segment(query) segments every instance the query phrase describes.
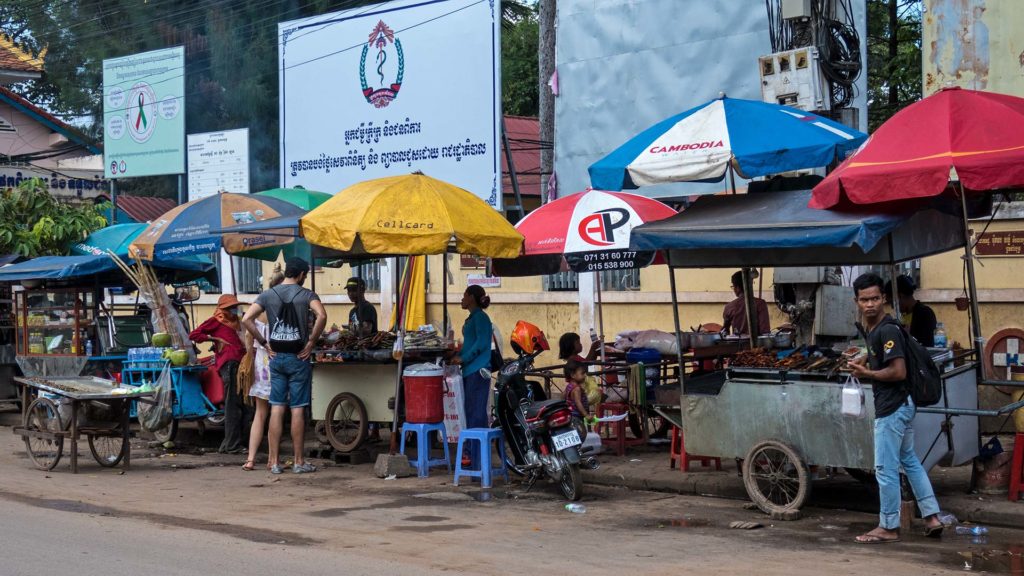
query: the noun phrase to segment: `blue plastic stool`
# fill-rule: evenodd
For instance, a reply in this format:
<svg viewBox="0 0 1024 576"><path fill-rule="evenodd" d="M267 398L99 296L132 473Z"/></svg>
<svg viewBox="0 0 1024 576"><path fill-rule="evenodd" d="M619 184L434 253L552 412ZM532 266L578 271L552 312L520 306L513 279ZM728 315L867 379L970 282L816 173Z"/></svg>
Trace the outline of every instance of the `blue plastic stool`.
<svg viewBox="0 0 1024 576"><path fill-rule="evenodd" d="M459 437L454 478L454 485L458 487L460 476L480 478L482 488L492 488L492 475L499 474L503 476L507 484L510 480L508 472L505 466L505 453L503 437L501 430L492 428L473 428L462 430ZM474 450L474 456L478 456L475 469L463 469L462 462L465 443L473 441L478 442L479 450ZM492 466L490 445L492 441L496 442L499 456L499 467Z"/></svg>
<svg viewBox="0 0 1024 576"><path fill-rule="evenodd" d="M444 465L450 473L451 466L445 426L442 422L433 424L415 423L404 423L401 430L401 442L400 451L404 456L406 444L406 432L414 432L417 436L417 453L416 460L409 462L418 469L418 477L429 477L429 468ZM444 451L444 459L431 459L429 441L431 432L437 432Z"/></svg>

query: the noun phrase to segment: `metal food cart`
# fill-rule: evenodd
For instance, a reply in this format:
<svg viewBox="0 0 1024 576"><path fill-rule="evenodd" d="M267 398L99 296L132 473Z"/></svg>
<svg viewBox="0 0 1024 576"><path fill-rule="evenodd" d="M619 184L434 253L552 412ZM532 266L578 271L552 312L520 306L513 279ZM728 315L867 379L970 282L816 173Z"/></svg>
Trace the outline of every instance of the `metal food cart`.
<svg viewBox="0 0 1024 576"><path fill-rule="evenodd" d="M384 349L347 352L323 352L315 354L322 359L314 362L312 373L312 390L311 411L318 437L340 452L350 452L359 448L366 439L370 424L391 425L395 416L396 371L400 379L401 364L392 358L392 349ZM403 363L432 362L445 353L444 349L411 349L405 351ZM334 361L323 361L324 356L334 356Z"/></svg>
<svg viewBox="0 0 1024 576"><path fill-rule="evenodd" d="M129 414L132 401L152 396L152 392L133 392L118 387L116 382L93 377L26 376L13 379L22 387L23 419L22 425L14 428L14 433L23 437L29 458L40 470L52 470L61 460L65 439L70 440L71 473L78 473L78 442L85 435L91 452L98 465L111 468L122 462L126 470L130 465L130 427Z"/></svg>
<svg viewBox="0 0 1024 576"><path fill-rule="evenodd" d="M844 376L775 369L731 368L698 377L681 379L681 405L677 410L659 406L659 411L683 429L687 451L702 455L742 459L744 483L749 496L766 513L800 509L809 494L811 479L828 473L830 467L866 470L874 469L873 406L870 386L865 387L867 416L855 419L840 412ZM675 324L680 330L674 271L678 268L845 266L888 265L965 247L959 212L938 202L931 208L910 212L880 214L862 210L855 212L813 210L807 207L811 191L794 192L701 198L691 208L674 217L634 229L632 239L635 249L666 249L670 268ZM977 388L980 365L972 350L954 360L943 350L943 397L935 407L920 409L914 423L916 448L927 469L945 459L955 465L969 461L978 454Z"/></svg>

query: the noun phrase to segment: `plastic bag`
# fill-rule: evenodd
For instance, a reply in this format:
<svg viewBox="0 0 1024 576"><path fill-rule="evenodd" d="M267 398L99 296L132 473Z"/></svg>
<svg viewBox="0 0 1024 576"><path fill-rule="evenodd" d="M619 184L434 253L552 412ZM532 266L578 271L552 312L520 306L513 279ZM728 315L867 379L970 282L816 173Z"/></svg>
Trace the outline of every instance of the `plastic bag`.
<svg viewBox="0 0 1024 576"><path fill-rule="evenodd" d="M647 348L656 350L660 353L666 355L672 355L677 354L677 342L675 336L669 333L657 330L644 330L636 334L633 338L633 348Z"/></svg>
<svg viewBox="0 0 1024 576"><path fill-rule="evenodd" d="M841 411L843 415L859 418L865 417L865 397L862 385L857 378L851 374L847 379L842 390L842 404Z"/></svg>
<svg viewBox="0 0 1024 576"><path fill-rule="evenodd" d="M446 389L443 402L447 442L456 443L462 428L465 426L464 399L463 379L460 366L448 364L445 368L445 385Z"/></svg>
<svg viewBox="0 0 1024 576"><path fill-rule="evenodd" d="M137 408L138 418L141 427L150 432L162 430L168 426L173 420L173 386L169 367L164 367L158 379L157 384L154 389L153 403L140 401Z"/></svg>

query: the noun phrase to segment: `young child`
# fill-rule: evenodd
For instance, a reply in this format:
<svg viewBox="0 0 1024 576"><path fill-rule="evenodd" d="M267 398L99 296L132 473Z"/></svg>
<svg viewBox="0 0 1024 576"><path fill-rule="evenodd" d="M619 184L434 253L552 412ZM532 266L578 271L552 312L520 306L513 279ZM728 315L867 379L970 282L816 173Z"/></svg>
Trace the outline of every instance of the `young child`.
<svg viewBox="0 0 1024 576"><path fill-rule="evenodd" d="M578 361L571 359L565 364L564 371L567 382L564 394L565 399L574 415L586 420L592 416L587 391L587 381L588 377L586 365Z"/></svg>

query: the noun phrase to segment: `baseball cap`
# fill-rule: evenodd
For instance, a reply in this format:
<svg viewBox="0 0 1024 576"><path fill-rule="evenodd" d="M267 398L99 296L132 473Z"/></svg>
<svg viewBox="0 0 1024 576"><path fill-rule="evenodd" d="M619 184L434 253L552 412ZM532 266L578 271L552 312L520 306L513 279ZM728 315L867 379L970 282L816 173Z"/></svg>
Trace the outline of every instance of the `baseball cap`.
<svg viewBox="0 0 1024 576"><path fill-rule="evenodd" d="M348 279L345 285L346 290L352 288L360 288L365 289L366 285L365 281L361 278L357 277L353 277Z"/></svg>

